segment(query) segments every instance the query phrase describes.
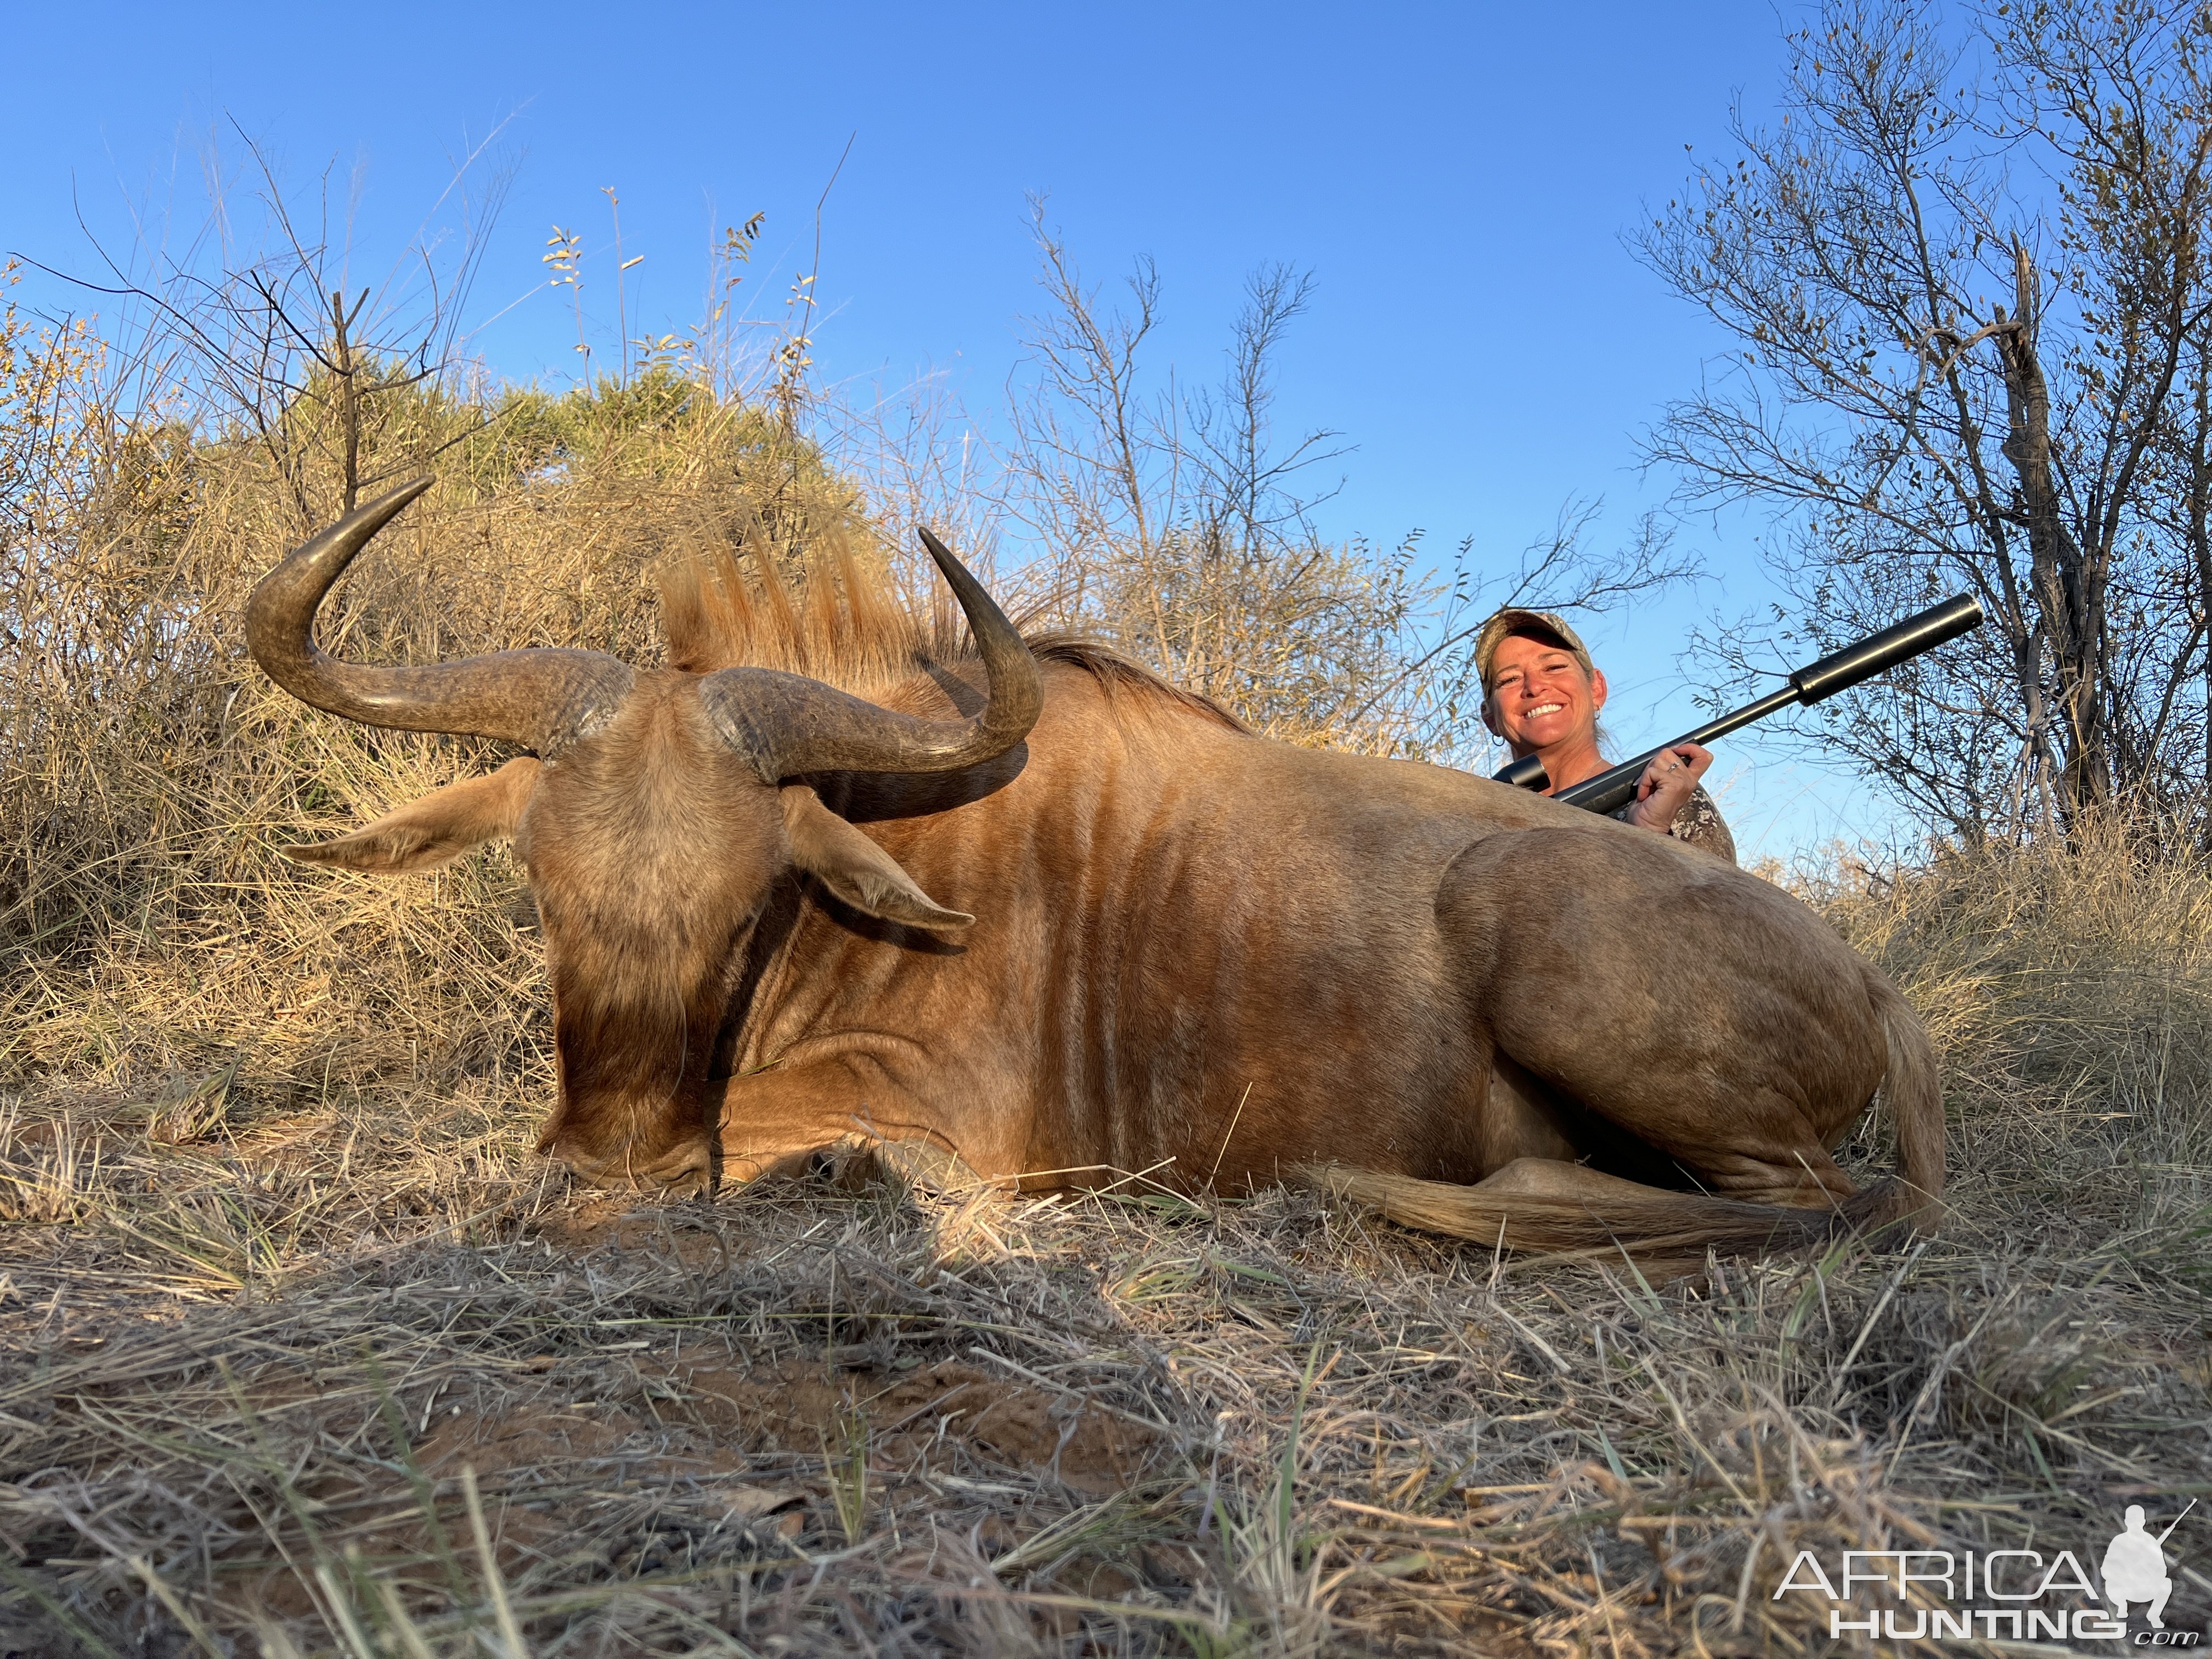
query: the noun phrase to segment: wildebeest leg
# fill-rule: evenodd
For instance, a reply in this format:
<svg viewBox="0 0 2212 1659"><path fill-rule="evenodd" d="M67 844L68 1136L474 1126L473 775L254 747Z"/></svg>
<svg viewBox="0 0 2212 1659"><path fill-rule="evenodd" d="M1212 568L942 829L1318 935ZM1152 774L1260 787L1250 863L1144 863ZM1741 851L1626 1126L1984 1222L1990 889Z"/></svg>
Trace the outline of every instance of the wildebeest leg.
<svg viewBox="0 0 2212 1659"><path fill-rule="evenodd" d="M842 1054L777 1066L726 1079L718 1133L722 1180L744 1182L805 1155L854 1137L891 1141L926 1139L964 1158L969 1152L943 1133L935 1113L897 1083L872 1056L864 1054Z"/></svg>
<svg viewBox="0 0 2212 1659"><path fill-rule="evenodd" d="M1499 1052L1550 1088L1601 1115L1719 1196L1769 1205L1829 1206L1856 1191L1827 1151L1869 1102L1888 1063L1885 1032L1860 968L1794 899L1736 881L1685 882L1684 854L1659 838L1592 830L1535 830L1485 838L1455 859L1438 891L1437 917L1458 962L1472 1018L1487 1029ZM1616 1173L1650 1181L1649 1172L1624 1167Z"/></svg>
<svg viewBox="0 0 2212 1659"><path fill-rule="evenodd" d="M1686 1183L1673 1162L1617 1125L1545 1084L1504 1053L1494 1054L1480 1109L1477 1142L1481 1177L1488 1179L1518 1162L1572 1164L1584 1161L1650 1187L1677 1188Z"/></svg>

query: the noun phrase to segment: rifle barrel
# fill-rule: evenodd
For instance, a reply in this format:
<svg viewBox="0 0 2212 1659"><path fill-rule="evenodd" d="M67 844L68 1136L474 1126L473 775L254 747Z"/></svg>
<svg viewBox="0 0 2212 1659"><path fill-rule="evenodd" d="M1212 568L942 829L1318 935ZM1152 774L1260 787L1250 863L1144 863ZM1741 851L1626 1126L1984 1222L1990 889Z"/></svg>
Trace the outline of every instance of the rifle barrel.
<svg viewBox="0 0 2212 1659"><path fill-rule="evenodd" d="M1806 705L1812 705L1980 626L1985 617L1978 599L1969 593L1959 594L1794 672L1789 678Z"/></svg>
<svg viewBox="0 0 2212 1659"><path fill-rule="evenodd" d="M1645 768L1659 755L1687 744L1704 744L1790 706L1819 702L1981 625L1985 617L1978 598L1964 592L1794 672L1785 686L1701 726L1682 737L1556 793L1553 799L1599 813L1613 813L1632 799ZM1549 782L1540 759L1532 755L1516 760L1496 775L1499 781L1540 791Z"/></svg>
<svg viewBox="0 0 2212 1659"><path fill-rule="evenodd" d="M2184 1510L2166 1528L2159 1534L2155 1541L2161 1547L2184 1517L2194 1508L2197 1499L2192 1497Z"/></svg>

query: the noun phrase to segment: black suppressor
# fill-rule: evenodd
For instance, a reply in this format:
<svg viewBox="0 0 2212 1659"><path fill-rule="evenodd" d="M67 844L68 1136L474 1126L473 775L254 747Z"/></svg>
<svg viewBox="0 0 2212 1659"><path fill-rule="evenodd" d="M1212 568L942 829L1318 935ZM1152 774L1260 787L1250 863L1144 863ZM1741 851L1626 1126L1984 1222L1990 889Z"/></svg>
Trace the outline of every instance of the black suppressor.
<svg viewBox="0 0 2212 1659"><path fill-rule="evenodd" d="M1559 792L1553 799L1598 813L1612 813L1634 799L1638 782L1650 763L1660 754L1688 744L1705 744L1788 707L1814 704L1982 625L1985 615L1977 597L1963 592L1791 673L1786 686L1660 747ZM1497 781L1540 792L1549 780L1540 757L1532 755L1514 761L1493 775Z"/></svg>

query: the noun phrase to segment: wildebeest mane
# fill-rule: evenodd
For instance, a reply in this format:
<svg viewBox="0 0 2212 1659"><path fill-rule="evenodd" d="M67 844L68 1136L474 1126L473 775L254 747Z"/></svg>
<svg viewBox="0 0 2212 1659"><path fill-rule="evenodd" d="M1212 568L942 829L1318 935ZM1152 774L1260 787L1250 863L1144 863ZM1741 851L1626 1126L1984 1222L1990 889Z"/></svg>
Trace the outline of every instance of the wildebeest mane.
<svg viewBox="0 0 2212 1659"><path fill-rule="evenodd" d="M1249 729L1235 716L1206 696L1177 687L1101 640L1077 633L1054 630L1024 631L1025 641L1039 661L1061 663L1084 670L1097 683L1109 706L1117 710L1183 710L1233 731L1243 732Z"/></svg>
<svg viewBox="0 0 2212 1659"><path fill-rule="evenodd" d="M918 603L872 562L865 566L842 535L817 546L794 570L757 556L747 570L728 550L675 560L660 571L663 627L671 666L695 674L753 665L805 675L874 701L931 668L957 668L976 659L961 617L939 592L929 604ZM1240 721L1210 699L1176 687L1103 641L1073 631L1030 626L1036 618L1019 618L1025 642L1041 662L1067 665L1090 675L1116 714L1188 713L1234 731L1247 730Z"/></svg>

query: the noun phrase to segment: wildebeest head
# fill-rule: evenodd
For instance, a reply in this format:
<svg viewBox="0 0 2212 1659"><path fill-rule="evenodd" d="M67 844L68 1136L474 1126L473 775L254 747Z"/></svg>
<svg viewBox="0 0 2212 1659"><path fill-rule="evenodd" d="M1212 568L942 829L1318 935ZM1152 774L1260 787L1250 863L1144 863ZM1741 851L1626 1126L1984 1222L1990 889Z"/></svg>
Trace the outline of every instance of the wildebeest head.
<svg viewBox="0 0 2212 1659"><path fill-rule="evenodd" d="M931 720L886 709L807 677L763 668L639 671L602 652L536 647L415 667L370 667L338 661L316 645L313 619L326 591L380 528L429 486L425 478L366 505L298 548L257 586L246 610L249 649L271 679L311 706L380 727L501 738L532 751L489 775L454 783L337 841L285 849L293 858L368 872L433 869L487 840L511 836L527 869L546 941L562 1095L540 1146L592 1173L678 1180L698 1173L708 1161L702 1113L708 1066L742 944L777 880L796 866L861 912L918 928L957 930L974 918L936 905L887 853L823 805L801 778L828 772L941 772L987 762L1024 738L1042 699L1036 665L1018 634L968 570L925 529L923 540L968 617L989 686L983 707L966 720Z"/></svg>

